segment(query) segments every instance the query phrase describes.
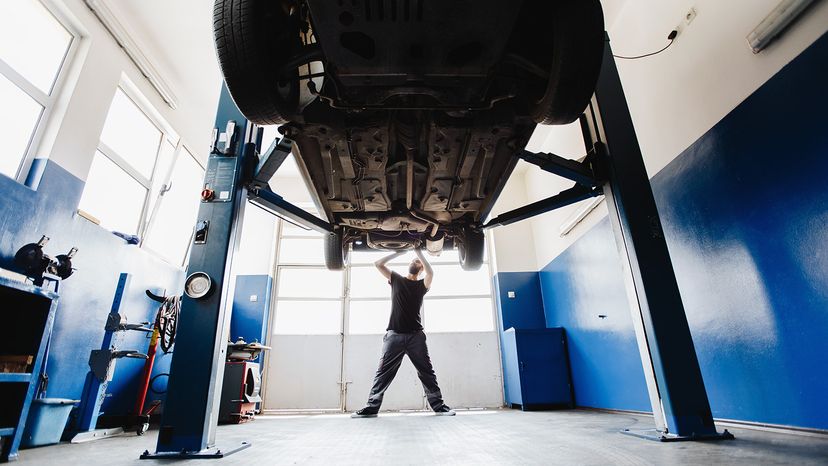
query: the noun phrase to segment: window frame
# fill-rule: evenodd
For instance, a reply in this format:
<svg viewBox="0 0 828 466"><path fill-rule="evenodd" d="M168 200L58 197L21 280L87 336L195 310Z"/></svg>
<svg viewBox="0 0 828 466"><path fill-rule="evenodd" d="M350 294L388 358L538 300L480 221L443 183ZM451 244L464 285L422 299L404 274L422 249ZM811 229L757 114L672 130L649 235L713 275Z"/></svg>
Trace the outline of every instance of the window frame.
<svg viewBox="0 0 828 466"><path fill-rule="evenodd" d="M24 77L10 65L0 58L0 74L39 104L42 108L34 129L31 135L26 149L23 153L16 172L11 178L21 183L25 183L38 152L41 148L45 134L55 113L55 108L63 93L67 91L69 79L75 61L78 56L82 44L86 39L76 20L66 13L63 7L52 0L34 0L39 2L46 10L67 32L71 38L58 71L47 94Z"/></svg>
<svg viewBox="0 0 828 466"><path fill-rule="evenodd" d="M153 204L154 194L152 190L152 183L157 180L149 179L150 186L146 196L145 205L146 215L142 215L143 233L139 235L140 240L139 245L140 248L150 252L155 256L166 262L178 267L183 268L187 265L193 244L193 236L195 232L195 223L193 226L191 234L191 240L187 243L182 262L177 264L171 262L159 252L148 246L145 243L152 228L157 220L157 215L164 201L164 195L159 193ZM178 162L179 157L183 156L192 158L202 171L202 181L206 167L183 141L183 138L179 138L179 143L175 145L170 164L167 172L160 181L160 188L165 194L167 189L171 189L170 184L175 167ZM166 141L162 140L156 156L156 166L161 152L161 148ZM154 176L159 173L157 169L153 169Z"/></svg>
<svg viewBox="0 0 828 466"><path fill-rule="evenodd" d="M148 230L147 220L151 214L149 205L152 192L152 181L158 174L158 161L165 142L170 142L176 149L173 155L173 166L176 157L180 151L181 139L168 125L162 123L162 119L154 117L153 112L147 110L152 107L130 81L123 76L112 95L108 109L110 111L119 91L123 93L160 133L154 157L151 177L147 178L122 157L114 150L103 142L103 126L99 136L96 151L99 152L145 188L147 192L144 197L142 210L138 220L138 227L135 233L139 238L143 238L143 234ZM170 173L166 173L165 178L169 179ZM95 211L89 213L95 216Z"/></svg>
<svg viewBox="0 0 828 466"><path fill-rule="evenodd" d="M123 73L110 101L110 109L119 90L123 93L160 133L150 178L143 175L113 149L102 141L103 130L102 126L96 150L146 189L136 235L140 238L139 246L161 260L180 268L185 267L192 247L192 241L188 242L182 263L172 263L166 257L149 247L145 246L147 236L157 219L157 213L164 201L164 197L153 191L154 182L159 181L158 187L163 190L168 187L179 157L191 157L202 170L207 171L204 162L197 157L195 152L163 117L132 81ZM166 143L174 148L170 163L166 170L159 166L159 159Z"/></svg>

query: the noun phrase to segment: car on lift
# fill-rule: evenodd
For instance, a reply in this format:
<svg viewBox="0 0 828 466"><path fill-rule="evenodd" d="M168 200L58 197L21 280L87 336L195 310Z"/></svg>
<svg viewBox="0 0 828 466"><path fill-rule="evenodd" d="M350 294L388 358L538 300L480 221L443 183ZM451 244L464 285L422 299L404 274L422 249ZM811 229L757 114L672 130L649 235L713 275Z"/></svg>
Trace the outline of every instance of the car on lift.
<svg viewBox="0 0 828 466"><path fill-rule="evenodd" d="M328 268L342 269L352 248L398 250L424 246L432 254L455 247L464 270L478 269L484 260L484 237L480 225L490 211L537 124L567 124L577 120L587 106L596 86L604 45L603 11L597 0L218 0L214 3L214 33L218 58L229 92L245 117L259 125L280 125L279 132L294 141L293 155L320 212L336 229L326 238L325 257Z"/></svg>

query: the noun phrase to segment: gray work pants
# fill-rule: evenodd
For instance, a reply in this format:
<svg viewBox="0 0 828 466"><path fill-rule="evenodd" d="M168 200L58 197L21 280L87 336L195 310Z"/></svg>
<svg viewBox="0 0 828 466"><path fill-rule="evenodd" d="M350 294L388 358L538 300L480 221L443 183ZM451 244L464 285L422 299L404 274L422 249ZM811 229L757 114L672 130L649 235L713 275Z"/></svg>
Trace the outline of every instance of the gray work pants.
<svg viewBox="0 0 828 466"><path fill-rule="evenodd" d="M409 333L398 333L389 330L384 336L383 341L382 355L370 394L367 407L379 410L385 393L393 380L402 362L404 355L408 356L416 369L431 408L435 410L441 408L444 404L428 352L424 331Z"/></svg>

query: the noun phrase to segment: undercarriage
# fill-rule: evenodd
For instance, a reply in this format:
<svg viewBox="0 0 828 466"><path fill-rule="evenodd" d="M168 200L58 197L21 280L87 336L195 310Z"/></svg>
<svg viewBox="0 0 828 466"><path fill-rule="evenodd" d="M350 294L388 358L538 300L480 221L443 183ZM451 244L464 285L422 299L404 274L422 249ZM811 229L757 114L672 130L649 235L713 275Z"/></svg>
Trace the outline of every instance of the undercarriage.
<svg viewBox="0 0 828 466"><path fill-rule="evenodd" d="M319 210L335 230L326 244L326 263L331 268L341 268L352 246L396 250L423 246L434 254L446 247L456 247L465 269L476 269L482 264L484 244L481 224L488 215L537 124L567 124L579 118L595 88L603 46L603 17L599 0L452 0L218 0L216 4L216 44L225 80L237 105L247 118L258 124L279 124L281 133L295 142L294 156Z"/></svg>
<svg viewBox="0 0 828 466"><path fill-rule="evenodd" d="M524 147L535 125L530 119L491 115L487 118L453 118L436 111L397 111L317 124L288 124L284 132L296 142L299 168L313 188L326 217L343 228L345 240L362 240L363 244L384 249L408 248L427 241L433 243L445 238L452 240L476 225L487 215L516 162L515 153Z"/></svg>

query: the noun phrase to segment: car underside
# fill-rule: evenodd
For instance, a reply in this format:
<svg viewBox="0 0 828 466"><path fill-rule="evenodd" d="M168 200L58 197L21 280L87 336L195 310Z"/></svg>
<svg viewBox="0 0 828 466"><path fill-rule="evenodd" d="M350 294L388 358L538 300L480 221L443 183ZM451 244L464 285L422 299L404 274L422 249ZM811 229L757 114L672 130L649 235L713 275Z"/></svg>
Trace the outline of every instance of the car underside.
<svg viewBox="0 0 828 466"><path fill-rule="evenodd" d="M342 268L351 246L395 250L424 246L434 255L444 248L457 247L464 269L477 269L483 261L483 234L478 227L491 209L537 124L570 124L583 112L595 87L603 46L603 20L599 0L498 1L494 0L318 0L296 1L256 0L217 0L215 10L217 50L227 86L243 114L256 124L281 124L280 131L294 142L295 159L320 211L337 230L326 243L326 262L330 268Z"/></svg>

